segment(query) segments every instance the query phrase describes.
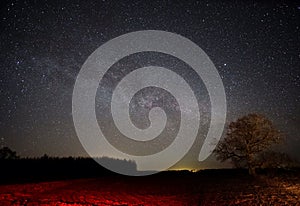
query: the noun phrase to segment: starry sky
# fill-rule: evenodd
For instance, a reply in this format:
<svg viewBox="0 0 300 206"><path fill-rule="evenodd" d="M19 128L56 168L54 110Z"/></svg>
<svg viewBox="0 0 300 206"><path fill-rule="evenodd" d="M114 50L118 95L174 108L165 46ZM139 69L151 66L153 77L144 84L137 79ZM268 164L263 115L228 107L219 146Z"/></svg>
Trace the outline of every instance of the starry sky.
<svg viewBox="0 0 300 206"><path fill-rule="evenodd" d="M79 1L73 0L53 1L13 0L0 2L0 63L1 67L0 72L0 136L1 146L8 146L24 157L40 156L46 154L54 156L87 156L76 135L72 118L72 93L77 74L88 56L101 45L113 38L129 32L144 30L161 30L179 34L191 40L203 49L215 65L222 79L225 89L227 101L227 124L245 114L256 112L264 114L272 120L277 127L285 133L287 141L281 149L300 161L300 91L300 3L293 2L269 1L204 1L108 1ZM167 55L146 52L129 56L114 65L115 71L106 76L123 74L120 68L129 70L154 63L158 66L170 67L182 73L190 83L198 99L204 135L209 120L210 102L203 83L192 75L186 74L187 66L177 59ZM212 157L201 163L196 161L203 135L199 135L192 149L175 167L180 168L210 168L221 166ZM133 100L133 104L141 104L148 109L149 105L160 106L160 96L170 96L161 91L150 90L146 93L141 92L137 94L137 100ZM96 100L96 110L98 122L105 122L106 115L102 114L101 105L105 99L101 95L113 88L113 84L98 89ZM132 119L136 119L137 126L144 127L147 123L144 119L146 108L134 113ZM172 108L177 106L175 101L170 97L164 109L177 115ZM175 127L179 125L175 119L169 126ZM172 137L168 136L166 142L161 148L165 147ZM141 103L138 96L146 96ZM159 96L154 101L153 96Z"/></svg>

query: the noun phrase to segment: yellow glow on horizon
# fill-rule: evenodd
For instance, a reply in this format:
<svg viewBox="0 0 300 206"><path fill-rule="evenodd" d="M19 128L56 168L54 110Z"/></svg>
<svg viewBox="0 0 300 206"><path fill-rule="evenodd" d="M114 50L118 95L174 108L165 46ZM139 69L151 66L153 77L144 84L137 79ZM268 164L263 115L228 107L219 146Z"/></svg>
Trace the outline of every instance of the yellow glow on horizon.
<svg viewBox="0 0 300 206"><path fill-rule="evenodd" d="M170 169L170 171L185 171L196 172L200 169L190 168L172 168L174 169Z"/></svg>

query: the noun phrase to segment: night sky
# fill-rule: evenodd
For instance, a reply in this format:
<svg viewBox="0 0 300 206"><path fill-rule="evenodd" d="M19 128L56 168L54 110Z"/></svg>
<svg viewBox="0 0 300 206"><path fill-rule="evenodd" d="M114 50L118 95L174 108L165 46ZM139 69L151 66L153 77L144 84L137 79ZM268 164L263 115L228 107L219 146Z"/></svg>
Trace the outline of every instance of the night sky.
<svg viewBox="0 0 300 206"><path fill-rule="evenodd" d="M191 40L203 49L215 65L222 79L225 89L227 101L227 124L243 115L253 112L262 113L271 119L278 128L284 132L287 138L286 144L280 149L300 160L300 50L300 3L267 2L232 1L131 1L18 1L1 1L0 16L1 21L0 46L0 89L0 137L1 144L10 147L23 157L47 154L53 156L87 156L76 135L72 118L72 93L77 74L88 56L101 45L113 38L129 32L144 30L161 30L179 34ZM114 65L116 72L120 68L140 67L155 62L160 66L173 67L184 74L186 68L179 60L165 55L145 53L130 56ZM212 157L202 163L197 162L202 136L200 135L192 149L176 167L181 168L203 168L220 166ZM207 92L200 79L190 77L185 74L193 88L199 86L195 91L201 111L202 125L208 125L210 106ZM96 101L96 110L99 123L107 117L101 113L102 94L106 92L105 88L100 87ZM166 95L151 90L146 97L146 105L153 102L152 96ZM172 105L176 108L176 103L171 99L166 109ZM137 119L144 111L134 113ZM136 122L142 124L142 119ZM203 134L207 131L203 128Z"/></svg>

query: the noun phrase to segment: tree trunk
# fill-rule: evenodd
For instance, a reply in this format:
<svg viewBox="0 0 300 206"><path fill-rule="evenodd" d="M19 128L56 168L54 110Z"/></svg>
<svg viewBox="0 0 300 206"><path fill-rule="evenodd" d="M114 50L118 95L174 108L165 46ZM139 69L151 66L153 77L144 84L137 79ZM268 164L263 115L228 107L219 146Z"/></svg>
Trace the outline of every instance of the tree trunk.
<svg viewBox="0 0 300 206"><path fill-rule="evenodd" d="M254 161L254 155L249 152L249 150L247 150L248 152L247 158L248 170L249 175L254 176L256 176L256 171Z"/></svg>
<svg viewBox="0 0 300 206"><path fill-rule="evenodd" d="M255 167L251 166L249 166L248 171L249 175L254 176L256 176L256 171Z"/></svg>

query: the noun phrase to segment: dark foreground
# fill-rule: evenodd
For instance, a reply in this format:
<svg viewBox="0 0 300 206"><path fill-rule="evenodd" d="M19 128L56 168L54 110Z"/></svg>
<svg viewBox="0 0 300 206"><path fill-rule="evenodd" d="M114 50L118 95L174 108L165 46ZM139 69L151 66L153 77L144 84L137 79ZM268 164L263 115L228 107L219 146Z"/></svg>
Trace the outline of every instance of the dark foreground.
<svg viewBox="0 0 300 206"><path fill-rule="evenodd" d="M167 172L145 177L129 177L114 175L109 175L95 178L73 179L37 182L33 183L11 184L7 183L0 185L0 205L68 205L72 206L79 205L134 205L138 206L147 205L250 205L300 205L299 201L300 197L300 177L298 172L288 172L277 174L272 176L262 175L255 179L250 177L244 172L220 170L218 171L211 170L196 173L186 172Z"/></svg>

